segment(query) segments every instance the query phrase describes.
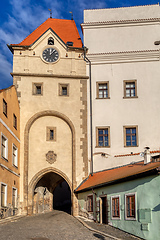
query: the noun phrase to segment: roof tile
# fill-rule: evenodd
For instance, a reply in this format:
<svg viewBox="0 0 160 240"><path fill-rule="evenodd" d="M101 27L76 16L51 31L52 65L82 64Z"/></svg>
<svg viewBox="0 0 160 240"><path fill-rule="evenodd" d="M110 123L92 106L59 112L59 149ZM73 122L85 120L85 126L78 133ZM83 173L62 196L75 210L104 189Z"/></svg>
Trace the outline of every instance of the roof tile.
<svg viewBox="0 0 160 240"><path fill-rule="evenodd" d="M160 167L160 162L151 162L145 165L143 161L139 162L137 162L133 164L131 164L124 166L118 167L113 169L109 169L104 171L93 173L93 176L89 175L88 179L85 180L76 190L76 192L82 191L93 187L98 186L102 184L114 182L114 181L122 179L149 171L157 168Z"/></svg>
<svg viewBox="0 0 160 240"><path fill-rule="evenodd" d="M57 34L64 43L66 43L69 41L73 42L73 47L80 48L82 48L82 42L78 31L74 20L56 19L53 18L49 18L43 23L28 36L20 43L18 44L11 44L11 46L15 46L13 45L20 46L27 46L31 45L45 32L50 28Z"/></svg>

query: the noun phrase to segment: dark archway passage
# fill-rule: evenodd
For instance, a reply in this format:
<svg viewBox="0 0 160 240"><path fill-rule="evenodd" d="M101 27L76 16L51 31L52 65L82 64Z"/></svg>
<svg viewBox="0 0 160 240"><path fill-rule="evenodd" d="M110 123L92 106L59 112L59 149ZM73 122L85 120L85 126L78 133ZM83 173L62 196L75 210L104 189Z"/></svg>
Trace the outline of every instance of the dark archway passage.
<svg viewBox="0 0 160 240"><path fill-rule="evenodd" d="M65 211L71 214L71 191L69 186L67 182L58 174L53 172L49 172L49 173L44 174L40 180L37 183L34 189L33 204L33 213L39 213L52 211L54 209Z"/></svg>
<svg viewBox="0 0 160 240"><path fill-rule="evenodd" d="M71 192L69 187L67 183L65 182L67 181L62 181L64 182L59 183L54 190L53 195L53 209L64 211L70 214L71 214Z"/></svg>

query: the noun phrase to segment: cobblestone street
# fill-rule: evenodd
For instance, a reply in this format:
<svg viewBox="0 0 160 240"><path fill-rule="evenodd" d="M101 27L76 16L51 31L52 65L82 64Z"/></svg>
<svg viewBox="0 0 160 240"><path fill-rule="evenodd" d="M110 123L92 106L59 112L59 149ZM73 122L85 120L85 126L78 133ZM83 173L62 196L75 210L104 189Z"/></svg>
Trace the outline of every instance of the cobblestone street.
<svg viewBox="0 0 160 240"><path fill-rule="evenodd" d="M104 240L119 239L117 238L106 237L100 234L102 233L97 233L88 229L81 223L77 219L66 213L58 211L54 211L49 213L33 216L29 216L18 219L11 222L5 223L0 224L0 239L3 240L84 240L89 240L93 239L94 240L99 239ZM121 239L130 239L125 237L127 236L121 234ZM109 232L110 236L112 232ZM92 229L94 226L92 224Z"/></svg>

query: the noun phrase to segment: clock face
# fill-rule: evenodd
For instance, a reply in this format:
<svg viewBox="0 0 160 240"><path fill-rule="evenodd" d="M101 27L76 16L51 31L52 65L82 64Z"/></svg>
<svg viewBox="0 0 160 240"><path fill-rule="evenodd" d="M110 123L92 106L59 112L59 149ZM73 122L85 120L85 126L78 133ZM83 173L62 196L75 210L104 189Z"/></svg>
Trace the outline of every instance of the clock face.
<svg viewBox="0 0 160 240"><path fill-rule="evenodd" d="M58 60L59 56L59 54L57 50L53 48L49 47L50 48L47 48L43 51L42 56L45 61L49 63L56 62Z"/></svg>

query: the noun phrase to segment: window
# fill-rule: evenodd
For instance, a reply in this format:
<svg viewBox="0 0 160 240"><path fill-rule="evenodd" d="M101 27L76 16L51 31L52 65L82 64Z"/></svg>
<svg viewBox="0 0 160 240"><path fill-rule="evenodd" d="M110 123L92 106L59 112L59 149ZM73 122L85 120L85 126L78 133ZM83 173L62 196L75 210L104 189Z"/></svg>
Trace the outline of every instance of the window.
<svg viewBox="0 0 160 240"><path fill-rule="evenodd" d="M13 114L13 126L17 131L17 118L15 114Z"/></svg>
<svg viewBox="0 0 160 240"><path fill-rule="evenodd" d="M88 212L93 212L93 195L89 195L87 198L87 200L88 206L87 204L88 208L88 210L87 208Z"/></svg>
<svg viewBox="0 0 160 240"><path fill-rule="evenodd" d="M124 146L127 147L137 147L138 145L138 126L127 126L129 127L124 127L124 135L125 137L124 142Z"/></svg>
<svg viewBox="0 0 160 240"><path fill-rule="evenodd" d="M59 84L59 96L69 96L69 84Z"/></svg>
<svg viewBox="0 0 160 240"><path fill-rule="evenodd" d="M7 103L3 98L3 113L7 118Z"/></svg>
<svg viewBox="0 0 160 240"><path fill-rule="evenodd" d="M16 188L12 188L12 204L13 208L16 208L17 206L17 189Z"/></svg>
<svg viewBox="0 0 160 240"><path fill-rule="evenodd" d="M105 128L101 127L97 127L97 147L110 147L110 128L108 127L103 127Z"/></svg>
<svg viewBox="0 0 160 240"><path fill-rule="evenodd" d="M109 98L109 82L97 82L97 98L100 99Z"/></svg>
<svg viewBox="0 0 160 240"><path fill-rule="evenodd" d="M135 194L133 193L134 194L129 194L125 195L126 211L126 219L134 219L136 218L136 214L135 199Z"/></svg>
<svg viewBox="0 0 160 240"><path fill-rule="evenodd" d="M48 45L54 45L54 40L51 36L48 40Z"/></svg>
<svg viewBox="0 0 160 240"><path fill-rule="evenodd" d="M111 204L112 208L112 218L117 218L115 219L120 218L120 205L119 196L114 196L116 197L111 197L112 205Z"/></svg>
<svg viewBox="0 0 160 240"><path fill-rule="evenodd" d="M8 140L2 133L1 138L1 156L5 159L9 158L8 157Z"/></svg>
<svg viewBox="0 0 160 240"><path fill-rule="evenodd" d="M137 97L137 81L135 80L131 80L129 81L124 81L124 98L131 98L135 97L133 98Z"/></svg>
<svg viewBox="0 0 160 240"><path fill-rule="evenodd" d="M7 185L2 183L1 184L1 207L6 207L7 205Z"/></svg>
<svg viewBox="0 0 160 240"><path fill-rule="evenodd" d="M43 95L43 83L32 83L32 94L35 95Z"/></svg>
<svg viewBox="0 0 160 240"><path fill-rule="evenodd" d="M47 127L46 132L46 140L49 141L56 141L56 127Z"/></svg>
<svg viewBox="0 0 160 240"><path fill-rule="evenodd" d="M18 165L18 151L17 147L13 144L13 164L16 168Z"/></svg>

